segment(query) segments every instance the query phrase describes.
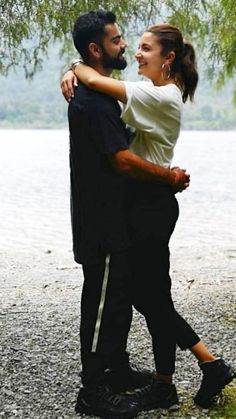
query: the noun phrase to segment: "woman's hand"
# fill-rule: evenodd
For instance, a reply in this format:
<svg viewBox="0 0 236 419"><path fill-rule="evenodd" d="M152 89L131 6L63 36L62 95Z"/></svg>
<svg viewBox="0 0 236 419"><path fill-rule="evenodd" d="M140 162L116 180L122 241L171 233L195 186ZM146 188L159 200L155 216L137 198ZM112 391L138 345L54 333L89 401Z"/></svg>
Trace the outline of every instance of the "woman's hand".
<svg viewBox="0 0 236 419"><path fill-rule="evenodd" d="M74 96L74 88L78 85L78 81L76 76L75 75L72 70L68 70L64 75L62 78L61 83L61 87L62 93L65 98L69 103Z"/></svg>

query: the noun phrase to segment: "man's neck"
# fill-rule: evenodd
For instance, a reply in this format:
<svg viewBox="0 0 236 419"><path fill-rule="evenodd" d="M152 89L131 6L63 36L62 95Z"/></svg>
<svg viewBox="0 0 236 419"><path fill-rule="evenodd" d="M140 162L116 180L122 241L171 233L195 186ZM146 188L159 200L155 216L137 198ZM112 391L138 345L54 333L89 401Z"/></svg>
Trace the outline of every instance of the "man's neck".
<svg viewBox="0 0 236 419"><path fill-rule="evenodd" d="M113 70L114 69L109 68L105 68L99 63L89 62L88 65L93 68L99 73L104 76L105 76L109 77L111 74Z"/></svg>

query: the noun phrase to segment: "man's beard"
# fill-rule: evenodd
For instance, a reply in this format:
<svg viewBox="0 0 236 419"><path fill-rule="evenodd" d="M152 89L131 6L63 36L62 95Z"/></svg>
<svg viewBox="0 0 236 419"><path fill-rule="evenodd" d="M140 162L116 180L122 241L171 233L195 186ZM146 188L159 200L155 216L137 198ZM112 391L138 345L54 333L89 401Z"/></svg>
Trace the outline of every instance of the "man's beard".
<svg viewBox="0 0 236 419"><path fill-rule="evenodd" d="M121 70L125 69L127 65L127 61L126 60L123 56L124 50L121 50L121 52L118 57L113 57L108 54L104 48L102 48L103 53L102 60L102 64L104 68L107 68Z"/></svg>

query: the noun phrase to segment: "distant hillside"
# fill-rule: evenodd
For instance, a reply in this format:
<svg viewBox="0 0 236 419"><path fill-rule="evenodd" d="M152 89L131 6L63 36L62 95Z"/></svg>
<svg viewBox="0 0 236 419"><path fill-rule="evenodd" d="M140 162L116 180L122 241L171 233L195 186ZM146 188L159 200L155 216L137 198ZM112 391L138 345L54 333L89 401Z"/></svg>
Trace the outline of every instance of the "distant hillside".
<svg viewBox="0 0 236 419"><path fill-rule="evenodd" d="M0 99L0 127L41 128L57 128L67 126L67 104L60 92L60 77L62 69L64 63L59 59L57 47L56 51L51 50L49 59L45 59L42 71L35 74L33 81L25 80L23 69L16 69L16 72L11 71L8 77L0 77L1 94Z"/></svg>
<svg viewBox="0 0 236 419"><path fill-rule="evenodd" d="M0 77L0 87L1 91L0 102L0 128L6 127L13 128L54 128L67 127L67 105L60 92L59 82L62 69L64 63L58 58L57 48L51 50L50 58L46 59L44 63L43 70L35 75L34 79L30 82L25 80L23 70L12 71L7 78ZM216 129L236 129L236 107L232 103L232 86L228 85L219 92L214 91L209 82L201 80L197 91L196 98L193 104L187 104L184 106L183 129L207 129L211 130ZM128 72L128 78L136 78L136 69Z"/></svg>
<svg viewBox="0 0 236 419"><path fill-rule="evenodd" d="M189 102L184 105L183 122L183 126L185 129L208 130L231 130L236 129L236 106L233 102L233 82L230 83L220 90L216 90L210 83L204 79L200 80L193 103Z"/></svg>

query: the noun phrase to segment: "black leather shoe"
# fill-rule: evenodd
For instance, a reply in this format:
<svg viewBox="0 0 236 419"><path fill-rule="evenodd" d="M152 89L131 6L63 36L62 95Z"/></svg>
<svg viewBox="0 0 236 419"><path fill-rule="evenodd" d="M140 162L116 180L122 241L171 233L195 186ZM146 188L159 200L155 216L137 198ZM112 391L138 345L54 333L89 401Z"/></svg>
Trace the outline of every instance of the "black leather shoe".
<svg viewBox="0 0 236 419"><path fill-rule="evenodd" d="M124 419L133 418L137 416L139 409L138 403L134 402L131 398L123 395L116 394L107 386L101 384L96 386L90 387L82 387L79 392L75 408L76 413L98 416L105 419Z"/></svg>
<svg viewBox="0 0 236 419"><path fill-rule="evenodd" d="M200 364L200 367L203 373L203 378L199 390L194 398L194 402L201 407L206 408L210 407L214 402L214 397L228 384L236 377L235 373L231 366L225 363L224 359L217 359L214 361Z"/></svg>
<svg viewBox="0 0 236 419"><path fill-rule="evenodd" d="M111 387L114 392L118 393L130 390L138 389L146 386L152 382L153 378L153 373L147 370L143 370L135 368L135 369L129 365L119 370L108 370L104 375L104 379L107 384Z"/></svg>
<svg viewBox="0 0 236 419"><path fill-rule="evenodd" d="M156 409L160 408L174 411L179 409L179 402L175 385L163 382L154 378L152 383L141 389L136 391L134 394L136 395L136 399L132 398L138 402L140 407L140 411L144 411Z"/></svg>

